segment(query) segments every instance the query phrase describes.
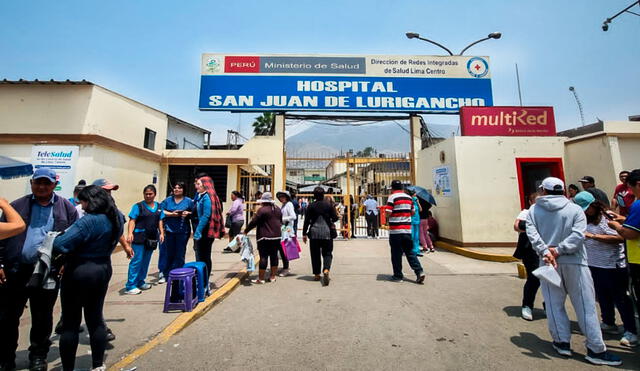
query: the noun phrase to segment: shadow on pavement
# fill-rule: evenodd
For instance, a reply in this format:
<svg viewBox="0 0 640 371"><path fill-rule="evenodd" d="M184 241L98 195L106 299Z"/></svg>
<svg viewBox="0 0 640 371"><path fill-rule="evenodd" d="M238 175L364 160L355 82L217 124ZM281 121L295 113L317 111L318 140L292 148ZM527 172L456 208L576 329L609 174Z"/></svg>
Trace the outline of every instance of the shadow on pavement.
<svg viewBox="0 0 640 371"><path fill-rule="evenodd" d="M303 276L298 276L295 278L299 280L310 281L315 281L314 276L308 275L301 275Z"/></svg>
<svg viewBox="0 0 640 371"><path fill-rule="evenodd" d="M521 317L521 309L523 309L519 306L507 306L503 308L503 310L509 317L517 317L517 318ZM534 308L532 312L533 314L533 321L541 320L546 319L546 314L544 310L540 309Z"/></svg>
<svg viewBox="0 0 640 371"><path fill-rule="evenodd" d="M544 359L559 358L564 358L555 352L550 341L544 340L534 334L526 332L521 332L519 336L512 336L510 339L513 344L525 350L522 354L534 358Z"/></svg>

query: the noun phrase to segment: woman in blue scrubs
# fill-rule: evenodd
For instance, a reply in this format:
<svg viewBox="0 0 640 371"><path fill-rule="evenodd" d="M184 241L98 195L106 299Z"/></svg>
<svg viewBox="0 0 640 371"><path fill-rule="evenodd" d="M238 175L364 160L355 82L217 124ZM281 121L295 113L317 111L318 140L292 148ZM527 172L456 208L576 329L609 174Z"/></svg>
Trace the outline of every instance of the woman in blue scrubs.
<svg viewBox="0 0 640 371"><path fill-rule="evenodd" d="M129 264L128 275L128 279L125 288L127 294L138 295L141 291L151 289L151 285L145 282L151 258L154 248L152 241L158 241L162 243L164 239L164 230L162 220L164 216L159 203L154 201L157 193L155 185L148 185L143 189L144 200L133 205L129 214L129 218L127 240L131 245L134 251L134 255Z"/></svg>
<svg viewBox="0 0 640 371"><path fill-rule="evenodd" d="M187 243L189 239L191 229L189 220L194 204L192 199L185 196L185 184L182 182L177 182L173 188L173 193L163 201L160 206L164 214L163 224L165 232L165 238L159 249L159 259L158 266L160 274L158 283L165 283L170 271L176 268L182 268L185 263L185 256Z"/></svg>

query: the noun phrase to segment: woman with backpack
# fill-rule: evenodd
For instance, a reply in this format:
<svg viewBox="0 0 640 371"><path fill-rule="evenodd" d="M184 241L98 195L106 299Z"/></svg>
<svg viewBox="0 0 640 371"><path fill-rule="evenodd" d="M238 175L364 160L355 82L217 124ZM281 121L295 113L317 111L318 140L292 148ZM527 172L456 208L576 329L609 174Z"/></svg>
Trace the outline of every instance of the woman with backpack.
<svg viewBox="0 0 640 371"><path fill-rule="evenodd" d="M308 237L310 241L310 249L314 278L317 282L321 280L320 272L322 264L324 264L322 281L324 285L328 285L330 280L329 276L333 255L333 239L337 237L337 233L334 224L339 218L334 207L326 201L323 187L316 187L313 192L314 200L307 208L304 221L303 230L303 240L306 244Z"/></svg>
<svg viewBox="0 0 640 371"><path fill-rule="evenodd" d="M130 219L128 225L127 242L131 244L134 254L133 258L129 261L128 278L125 288L127 294L136 295L141 293L141 290L147 290L151 288L151 285L145 282L151 258L153 252L164 239L164 229L162 219L165 218L159 203L155 201L157 192L155 186L150 184L143 189L144 200L133 205L129 214Z"/></svg>

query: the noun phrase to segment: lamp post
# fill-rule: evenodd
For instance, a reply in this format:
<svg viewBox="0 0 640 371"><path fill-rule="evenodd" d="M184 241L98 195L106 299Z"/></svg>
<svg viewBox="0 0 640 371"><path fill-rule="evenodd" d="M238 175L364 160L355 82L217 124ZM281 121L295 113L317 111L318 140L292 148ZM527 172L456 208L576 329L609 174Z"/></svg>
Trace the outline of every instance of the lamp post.
<svg viewBox="0 0 640 371"><path fill-rule="evenodd" d="M453 56L454 55L449 49L442 45L436 42L420 36L419 33L409 32L405 34L408 39L412 39L416 38L430 43L435 45L447 51L449 55ZM458 55L461 56L466 50L475 45L481 42L491 39L501 39L501 32L492 32L486 37L476 41L470 44L463 49Z"/></svg>
<svg viewBox="0 0 640 371"><path fill-rule="evenodd" d="M629 13L638 16L640 16L640 14L633 12L628 9L632 8L635 4L640 6L640 1L634 1L634 2L613 16L609 18L608 18L604 21L602 26L602 30L606 32L609 28L609 24L610 24L612 20L624 13Z"/></svg>

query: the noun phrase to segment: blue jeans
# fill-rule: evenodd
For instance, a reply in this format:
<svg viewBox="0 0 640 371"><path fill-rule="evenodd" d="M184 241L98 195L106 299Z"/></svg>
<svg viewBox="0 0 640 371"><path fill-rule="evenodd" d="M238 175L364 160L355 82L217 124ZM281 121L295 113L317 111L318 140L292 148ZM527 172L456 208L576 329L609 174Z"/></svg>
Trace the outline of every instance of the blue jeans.
<svg viewBox="0 0 640 371"><path fill-rule="evenodd" d="M128 278L125 288L127 291L137 287L138 288L145 284L145 279L147 275L153 250L145 249L144 245L138 244L132 244L132 248L134 251L134 257L129 261Z"/></svg>
<svg viewBox="0 0 640 371"><path fill-rule="evenodd" d="M404 253L411 268L415 273L418 276L422 275L423 271L421 264L416 255L413 249L413 242L410 234L389 234L389 242L391 250L391 258L393 269L393 273L394 277L401 278L403 277L402 268L402 255Z"/></svg>
<svg viewBox="0 0 640 371"><path fill-rule="evenodd" d="M166 232L164 241L159 248L159 257L158 268L165 278L168 278L169 272L176 268L182 268L185 263L186 246L189 239L189 234Z"/></svg>
<svg viewBox="0 0 640 371"><path fill-rule="evenodd" d="M412 224L412 230L411 228L412 233L413 251L417 256L420 252L420 224Z"/></svg>

